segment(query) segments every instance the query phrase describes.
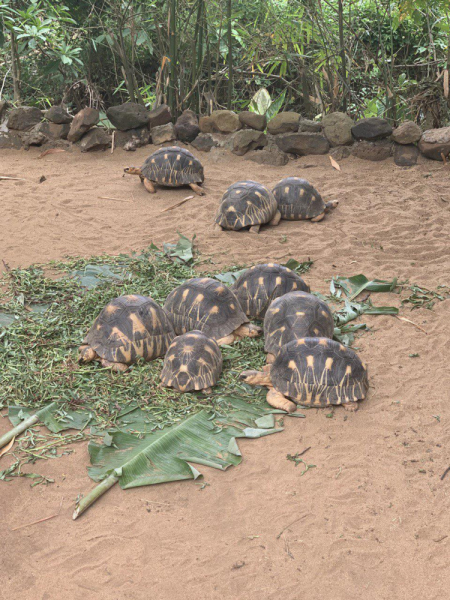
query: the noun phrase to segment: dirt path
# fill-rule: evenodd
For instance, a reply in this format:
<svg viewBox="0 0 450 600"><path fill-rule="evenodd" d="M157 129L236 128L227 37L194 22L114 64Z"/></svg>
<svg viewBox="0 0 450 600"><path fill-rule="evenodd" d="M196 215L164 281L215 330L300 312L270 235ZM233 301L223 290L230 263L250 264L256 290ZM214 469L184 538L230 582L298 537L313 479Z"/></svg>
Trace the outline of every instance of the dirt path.
<svg viewBox="0 0 450 600"><path fill-rule="evenodd" d="M286 419L286 432L258 440L240 442L244 463L223 473L202 468L208 487L186 482L129 490L112 489L87 515L72 523L71 514L77 494L92 487L85 470L88 460L86 445L77 445L73 454L39 465L39 472L55 478L54 485L31 488L26 478L0 484L1 599L141 600L154 599L339 600L447 600L450 581L450 474L443 481L439 478L450 464L449 358L450 338L449 301L436 304L434 310L402 311L429 333L390 317L365 318L374 327L357 341L362 358L369 366L371 391L358 412L305 410L306 419ZM431 161L409 170L398 169L390 160L379 164L352 159L342 161L340 173L331 168L328 157L305 157L282 168L264 167L230 155L200 155L205 165L207 194L164 214L160 211L190 194L189 190L160 190L153 196L147 194L137 178L122 177L121 169L130 163L139 165L150 151L142 148L135 153L57 154L38 160L38 150L0 152L0 175L24 177L26 181L0 181L1 222L0 257L13 267L78 254L119 253L175 239L177 230L188 236L196 234L200 251L217 265L310 257L316 262L307 279L314 291L327 292L327 277L363 273L370 277L407 279L430 287L450 283L450 171ZM329 199L340 199L340 207L320 224L282 222L280 226L263 230L260 235L214 232L211 226L220 195L236 179L253 179L271 186L286 175L305 176ZM285 457L311 446L304 459L317 466L305 474ZM57 512L62 498L62 511L58 518L16 531L11 529ZM373 299L377 305L400 304L397 296L382 295ZM0 420L0 433L9 428L6 420Z"/></svg>

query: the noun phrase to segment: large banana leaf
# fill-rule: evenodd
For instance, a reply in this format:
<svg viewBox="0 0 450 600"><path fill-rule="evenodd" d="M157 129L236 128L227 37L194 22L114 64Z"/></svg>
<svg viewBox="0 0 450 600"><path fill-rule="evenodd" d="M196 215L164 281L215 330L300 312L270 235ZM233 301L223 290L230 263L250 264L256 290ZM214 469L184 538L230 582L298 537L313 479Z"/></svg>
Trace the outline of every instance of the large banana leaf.
<svg viewBox="0 0 450 600"><path fill-rule="evenodd" d="M257 438L283 431L275 425L274 413L284 412L272 409L266 405L251 405L236 398L227 397L222 399L220 414L204 410L165 430L157 432L144 434L140 437L121 431L112 431L105 436L103 445L91 441L88 447L92 466L88 470L90 477L100 484L85 497L81 499L73 515L74 520L112 486L118 482L123 489L187 479L195 479L202 474L190 463L207 466L222 470L232 465L238 465L242 459L236 438Z"/></svg>
<svg viewBox="0 0 450 600"><path fill-rule="evenodd" d="M362 274L359 274L349 278L341 277L334 277L331 281L330 288L331 294L336 294L336 287L342 288L350 301L355 298L364 290L375 292L389 292L393 291L397 284L397 277L390 281L375 279L371 281Z"/></svg>

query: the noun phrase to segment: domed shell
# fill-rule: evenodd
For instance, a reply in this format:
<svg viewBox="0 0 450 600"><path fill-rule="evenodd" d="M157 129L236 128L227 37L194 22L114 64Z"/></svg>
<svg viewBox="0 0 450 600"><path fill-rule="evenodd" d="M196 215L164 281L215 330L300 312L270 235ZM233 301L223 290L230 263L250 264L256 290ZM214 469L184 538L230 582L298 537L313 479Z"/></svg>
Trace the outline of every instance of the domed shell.
<svg viewBox="0 0 450 600"><path fill-rule="evenodd" d="M313 295L302 291L288 293L274 300L269 307L265 316L264 323L265 351L276 355L281 346L298 339L309 337L333 338L334 322L331 311L326 303Z"/></svg>
<svg viewBox="0 0 450 600"><path fill-rule="evenodd" d="M217 340L221 339L231 333L241 325L249 321L248 320L233 292L223 284L211 278L194 278L185 282L170 293L166 300L164 308L172 315L175 331L178 335L193 330L199 330L208 336Z"/></svg>
<svg viewBox="0 0 450 600"><path fill-rule="evenodd" d="M326 206L320 194L307 180L296 177L289 177L282 180L274 187L273 192L278 204L278 209L281 213L281 218L287 220L301 220L314 218L324 212Z"/></svg>
<svg viewBox="0 0 450 600"><path fill-rule="evenodd" d="M169 315L151 298L137 295L124 295L113 300L100 312L83 342L95 350L100 357L112 362L131 364L135 362L140 358L149 361L164 355L175 336L174 328Z"/></svg>
<svg viewBox="0 0 450 600"><path fill-rule="evenodd" d="M299 404L307 406L321 407L349 403L364 399L369 386L367 371L365 366L354 351L332 340L325 338L303 338L289 343L281 347L270 370L272 383L275 389Z"/></svg>
<svg viewBox="0 0 450 600"><path fill-rule="evenodd" d="M237 280L231 288L238 299L241 306L249 318L263 319L269 306L274 299L287 293L295 290L310 291L309 287L300 276L290 269L278 264L271 263L254 266L245 271Z"/></svg>
<svg viewBox="0 0 450 600"><path fill-rule="evenodd" d="M168 187L176 187L193 183L202 183L204 179L203 167L199 160L188 150L176 146L172 146L158 149L150 156L146 160L141 168L141 174L149 180Z"/></svg>
<svg viewBox="0 0 450 600"><path fill-rule="evenodd" d="M186 392L194 390L200 390L214 386L219 378L222 370L222 355L220 349L215 340L207 336L201 331L195 330L175 338L169 348L165 357L161 378L162 383L168 387L172 387L181 392Z"/></svg>
<svg viewBox="0 0 450 600"><path fill-rule="evenodd" d="M233 184L228 188L223 196L216 218L216 222L225 229L232 230L239 230L246 227L268 223L275 215L277 211L277 203L273 194L263 185L253 181L241 181Z"/></svg>

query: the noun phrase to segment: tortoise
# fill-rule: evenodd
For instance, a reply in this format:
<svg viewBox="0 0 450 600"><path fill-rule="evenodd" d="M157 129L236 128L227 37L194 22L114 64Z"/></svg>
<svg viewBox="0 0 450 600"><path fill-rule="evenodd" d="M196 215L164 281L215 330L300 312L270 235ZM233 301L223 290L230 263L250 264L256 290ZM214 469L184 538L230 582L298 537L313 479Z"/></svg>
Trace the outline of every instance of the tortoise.
<svg viewBox="0 0 450 600"><path fill-rule="evenodd" d="M336 208L339 203L337 200L325 203L319 193L307 180L297 177L287 177L276 184L272 191L277 201L279 210L281 214L281 218L287 220L303 220L308 219L314 222L320 221L324 218L325 214Z"/></svg>
<svg viewBox="0 0 450 600"><path fill-rule="evenodd" d="M293 340L281 347L273 363L265 366L262 371L243 371L239 378L250 385L266 385L269 389L266 399L271 406L293 413L298 405L320 408L331 405L343 405L348 410L357 410L357 401L364 399L368 388L368 377L366 367L354 351L331 339L314 337Z"/></svg>
<svg viewBox="0 0 450 600"><path fill-rule="evenodd" d="M193 330L174 339L169 348L165 357L161 378L162 383L167 387L172 387L181 392L186 392L194 390L202 390L206 393L210 393L212 388L217 382L222 370L222 354L216 341L198 330Z"/></svg>
<svg viewBox="0 0 450 600"><path fill-rule="evenodd" d="M140 358L149 361L164 355L175 336L175 332L170 316L151 298L138 295L125 295L114 299L105 306L94 322L79 350L79 363L84 364L98 359L104 367L110 367L116 371L126 371L129 365L135 362Z"/></svg>
<svg viewBox="0 0 450 600"><path fill-rule="evenodd" d="M226 191L222 198L217 215L215 220L216 228L237 231L247 227L253 233L258 233L261 225L268 223L273 226L278 225L281 217L275 198L272 193L262 184L250 180L237 182L231 185Z"/></svg>
<svg viewBox="0 0 450 600"><path fill-rule="evenodd" d="M164 305L164 309L171 314L176 334L179 335L194 330L199 330L217 341L219 345L228 344L243 337L256 337L262 333L262 328L248 323L248 319L242 309L234 293L223 284L211 278L194 278L186 281L170 293Z"/></svg>
<svg viewBox="0 0 450 600"><path fill-rule="evenodd" d="M246 314L250 318L263 319L269 306L274 299L287 293L296 290L310 291L309 287L302 278L290 269L281 265L272 263L254 266L242 273L231 288L238 299L241 306Z"/></svg>
<svg viewBox="0 0 450 600"><path fill-rule="evenodd" d="M179 187L185 185L190 186L193 191L200 196L204 195L204 192L198 184L203 183L204 179L203 167L199 160L188 150L175 146L160 148L147 158L142 167L128 167L124 169L124 173L138 175L149 193L156 193L154 183L168 187Z"/></svg>
<svg viewBox="0 0 450 600"><path fill-rule="evenodd" d="M265 350L267 354L267 362L273 362L280 348L293 340L310 337L332 338L334 333L334 321L331 311L326 303L310 293L302 291L294 291L277 298L271 303L265 315L264 324Z"/></svg>

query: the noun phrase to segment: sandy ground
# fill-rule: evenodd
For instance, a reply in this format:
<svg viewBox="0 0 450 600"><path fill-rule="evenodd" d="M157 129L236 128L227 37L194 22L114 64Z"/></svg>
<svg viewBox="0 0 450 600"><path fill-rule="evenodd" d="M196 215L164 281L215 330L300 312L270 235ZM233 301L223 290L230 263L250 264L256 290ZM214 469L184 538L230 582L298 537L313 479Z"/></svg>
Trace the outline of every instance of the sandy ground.
<svg viewBox="0 0 450 600"><path fill-rule="evenodd" d="M449 300L436 305L434 310L401 311L429 333L391 317L365 318L374 327L357 341L362 357L369 366L371 391L357 413L350 414L339 407L329 419L329 411L309 410L305 419L286 419L286 432L259 440L240 442L244 463L223 473L201 468L209 485L203 489L191 481L124 491L115 488L77 522L70 520L75 497L93 486L86 474L87 445L77 445L72 455L39 464L39 471L55 478L55 485L31 488L26 478L0 484L0 599L188 599L385 600L441 600L450 597L450 477L440 480L450 461L449 354L450 340ZM39 150L0 152L0 175L24 177L26 181L0 181L0 257L13 267L78 254L118 253L176 239L176 230L188 235L196 233L200 250L218 264L313 258L315 266L306 278L314 290L327 292L325 280L335 274L406 279L431 287L450 283L450 170L432 161L404 171L389 161L377 164L349 158L341 163L342 172L331 169L328 157L305 157L282 168L264 167L231 155L200 155L205 165L207 196L197 197L171 212L160 211L190 194L185 190L159 190L155 196L147 194L137 178L122 177L122 167L143 162L150 148L133 153L57 154L38 160ZM211 225L219 199L227 186L238 179L254 179L270 186L287 175L304 176L317 186L327 200L338 199L341 206L321 224L284 222L259 234L212 232ZM285 457L311 447L304 458L317 466L301 477L301 470ZM55 519L12 532L15 527L56 513L62 501L62 513ZM375 304L400 304L397 295L374 297ZM7 419L0 420L0 432L8 429Z"/></svg>

